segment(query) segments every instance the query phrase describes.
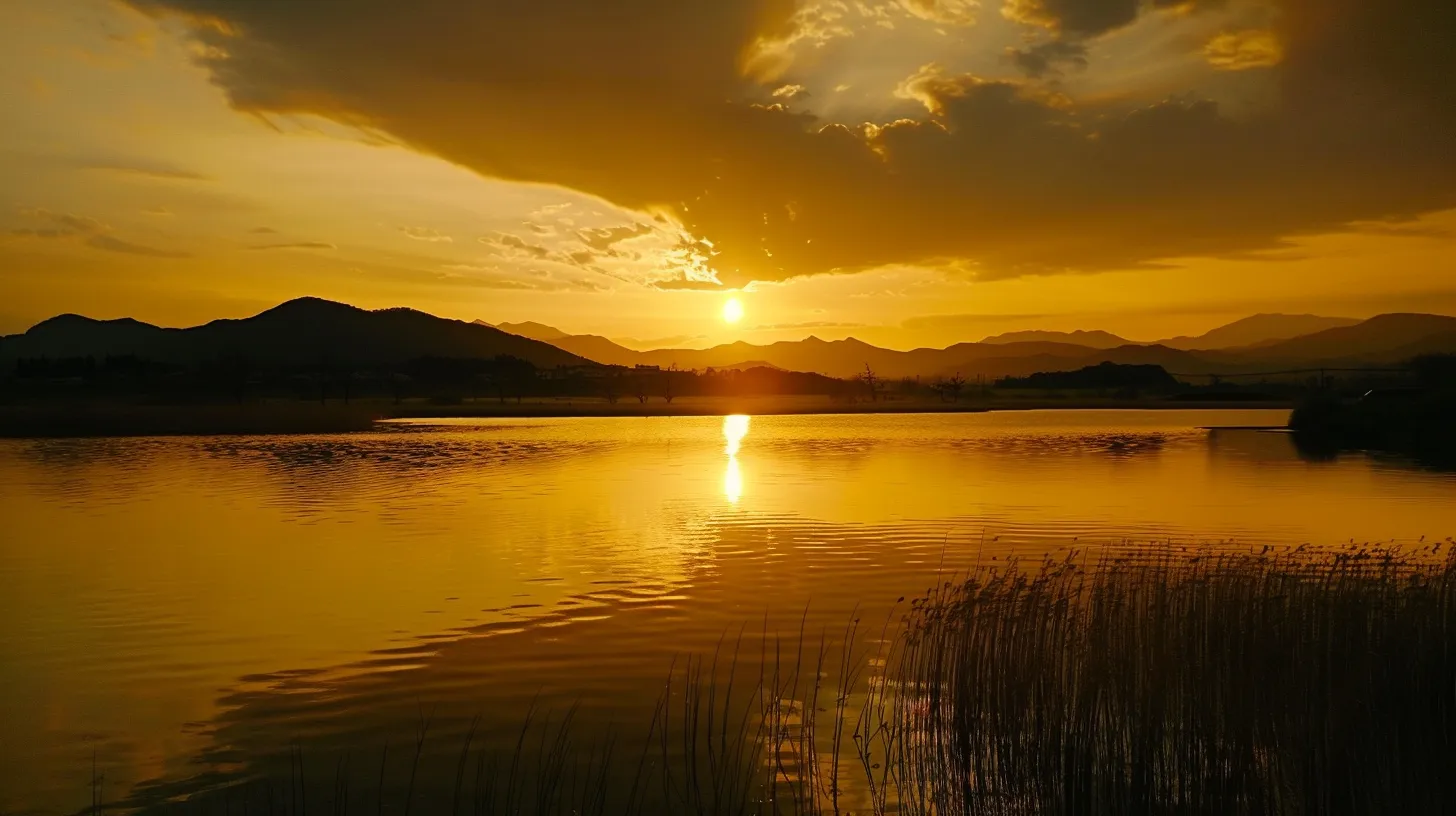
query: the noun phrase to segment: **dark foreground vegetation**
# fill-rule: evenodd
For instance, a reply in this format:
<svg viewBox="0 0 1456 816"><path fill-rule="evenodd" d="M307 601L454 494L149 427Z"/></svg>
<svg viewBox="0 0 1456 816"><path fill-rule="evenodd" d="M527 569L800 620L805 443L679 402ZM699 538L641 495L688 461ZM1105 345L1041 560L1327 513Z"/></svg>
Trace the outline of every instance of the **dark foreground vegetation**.
<svg viewBox="0 0 1456 816"><path fill-rule="evenodd" d="M479 749L478 720L454 731L452 759L420 761L441 726L422 711L419 732L339 758L282 746L270 764L223 753L239 771L144 788L119 806L190 813L693 814L1440 814L1456 804L1456 568L1449 542L1400 551L1355 547L1339 552L1191 553L1169 551L1088 561L1084 554L1033 565L994 562L913 602L902 620L850 625L821 639L729 636L716 656L677 664L655 707L637 727L587 735L574 726L580 712L528 711L510 751Z"/></svg>
<svg viewBox="0 0 1456 816"><path fill-rule="evenodd" d="M1411 363L1413 378L1394 386L1375 387L1356 393L1334 390L1305 401L1292 414L1290 424L1301 447L1309 452L1328 455L1351 449L1367 449L1405 454L1434 465L1456 465L1456 355L1433 355L1418 358Z"/></svg>
<svg viewBox="0 0 1456 816"><path fill-rule="evenodd" d="M971 411L1004 408L1180 408L1291 404L1301 387L1293 383L1185 385L1157 366L1104 364L1086 369L991 382L973 381L961 376L884 381L869 367L857 378L843 379L764 366L688 371L673 368L576 365L543 368L511 355L488 358L421 357L371 365L262 363L237 356L181 363L125 356L22 359L0 377L0 437L319 433L367 430L377 419L468 416L625 416Z"/></svg>

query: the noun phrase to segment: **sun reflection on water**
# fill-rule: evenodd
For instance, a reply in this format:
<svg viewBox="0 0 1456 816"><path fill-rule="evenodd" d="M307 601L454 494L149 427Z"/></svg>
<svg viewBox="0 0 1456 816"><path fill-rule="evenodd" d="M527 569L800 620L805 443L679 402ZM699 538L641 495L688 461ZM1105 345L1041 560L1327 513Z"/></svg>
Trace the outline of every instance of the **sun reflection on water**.
<svg viewBox="0 0 1456 816"><path fill-rule="evenodd" d="M750 417L746 415L730 415L724 417L723 433L726 440L727 463L724 476L724 494L730 503L737 504L743 493L743 478L737 455L741 448L741 444L749 429Z"/></svg>

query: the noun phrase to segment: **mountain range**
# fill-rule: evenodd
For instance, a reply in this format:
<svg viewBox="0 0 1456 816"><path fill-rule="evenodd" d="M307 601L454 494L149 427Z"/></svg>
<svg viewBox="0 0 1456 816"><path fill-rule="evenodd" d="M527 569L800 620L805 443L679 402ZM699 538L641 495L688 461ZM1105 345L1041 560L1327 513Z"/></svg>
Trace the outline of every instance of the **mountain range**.
<svg viewBox="0 0 1456 816"><path fill-rule="evenodd" d="M407 308L371 311L316 298L292 300L247 319L220 319L194 328L164 328L130 319L100 321L68 313L42 322L22 334L0 338L0 363L13 365L15 359L122 356L129 355L161 362L185 364L228 357L245 358L260 364L305 365L323 362L391 364L429 356L452 357L492 357L511 354L541 367L587 364L586 360L546 343L487 326L440 318Z"/></svg>
<svg viewBox="0 0 1456 816"><path fill-rule="evenodd" d="M705 349L634 350L597 335L572 335L538 322L491 324L444 319L405 308L370 311L315 298L301 298L243 320L219 320L189 329L163 328L129 319L103 321L67 314L41 322L23 334L0 338L0 366L12 366L16 359L132 355L164 362L189 363L236 356L262 364L300 365L333 364L390 365L422 357L520 357L540 368L594 364L676 366L683 369L772 367L849 378L869 367L881 378L961 376L992 378L1077 369L1102 363L1154 364L1180 375L1238 374L1311 367L1364 367L1398 363L1425 352L1456 352L1456 317L1419 314L1385 314L1363 321L1302 315L1256 315L1198 336L1148 344L1132 343L1105 332L1018 332L945 347L904 351L881 348L853 338L829 341L815 337L760 345L738 342Z"/></svg>
<svg viewBox="0 0 1456 816"><path fill-rule="evenodd" d="M1301 366L1365 366L1395 363L1424 352L1456 350L1456 339L1445 336L1456 329L1456 318L1436 315L1392 314L1366 320L1308 315L1261 314L1245 318L1195 337L1180 337L1142 345L1103 331L1052 332L1044 331L1013 332L989 337L978 343L959 343L943 349L923 348L907 351L886 350L853 338L828 342L817 337L760 345L738 342L705 349L633 350L600 335L573 335L539 323L501 324L595 362L622 366L651 365L685 368L739 368L752 361L792 370L817 372L838 377L853 377L867 365L882 377L966 375L991 378L1079 368L1102 363L1155 364L1177 374L1245 373Z"/></svg>

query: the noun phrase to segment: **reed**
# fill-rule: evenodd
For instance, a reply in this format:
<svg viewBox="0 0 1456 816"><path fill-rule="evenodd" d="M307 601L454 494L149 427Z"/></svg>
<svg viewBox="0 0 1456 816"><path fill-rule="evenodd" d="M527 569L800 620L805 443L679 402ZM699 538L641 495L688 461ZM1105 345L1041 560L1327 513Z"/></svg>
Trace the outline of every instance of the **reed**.
<svg viewBox="0 0 1456 816"><path fill-rule="evenodd" d="M884 620L865 627L856 613L841 631L807 632L807 614L789 637L743 629L708 654L673 664L644 731L608 728L586 743L577 708L552 713L532 704L506 756L475 745L481 720L471 721L453 765L428 775L446 788L424 797L420 758L432 721L423 711L405 786L388 786L387 748L376 779L351 782L348 757L305 765L301 751L289 751L288 794L279 799L267 778L237 778L161 802L124 801L125 809L302 814L313 811L526 816L692 814L699 816L817 816L821 814L1269 814L1444 813L1456 803L1456 563L1450 541L1418 549L1353 548L1337 552L1193 553L1167 551L1093 560L1085 553L1057 561L992 563L940 585Z"/></svg>
<svg viewBox="0 0 1456 816"><path fill-rule="evenodd" d="M1423 553L1357 547L1336 553L1158 555L1105 560L1088 569L1076 560L986 569L915 604L899 669L903 696L896 721L903 747L898 756L907 813L1011 814L1016 813L1439 813L1456 804L1456 782L1448 772L1456 760L1456 640L1456 561L1438 545Z"/></svg>

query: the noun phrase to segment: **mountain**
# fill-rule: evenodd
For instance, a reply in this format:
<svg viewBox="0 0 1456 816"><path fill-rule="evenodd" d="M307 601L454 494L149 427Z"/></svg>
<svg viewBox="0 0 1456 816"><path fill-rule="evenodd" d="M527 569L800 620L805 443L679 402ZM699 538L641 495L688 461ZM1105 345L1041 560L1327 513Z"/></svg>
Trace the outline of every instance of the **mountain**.
<svg viewBox="0 0 1456 816"><path fill-rule="evenodd" d="M1396 314L1380 315L1354 325L1334 328L1272 344L1265 344L1244 351L1244 355L1254 355L1267 360L1318 362L1325 361L1362 361L1374 363L1394 363L1407 359L1414 354L1456 350L1448 344L1456 333L1456 317L1422 314Z"/></svg>
<svg viewBox="0 0 1456 816"><path fill-rule="evenodd" d="M551 343L570 336L565 332L550 326L531 321L519 323L505 323L495 324L494 327L502 331L540 341ZM475 321L479 324L483 321Z"/></svg>
<svg viewBox="0 0 1456 816"><path fill-rule="evenodd" d="M620 345L604 337L596 335L567 335L550 343L571 353L602 364L629 366L644 364L643 353Z"/></svg>
<svg viewBox="0 0 1456 816"><path fill-rule="evenodd" d="M1097 349L1106 349L1129 345L1130 341L1107 332L1098 330L1088 331L1080 330L1068 332L1031 330L1005 333L985 338L981 342L985 344L1002 345L1026 342L1051 342L1077 345Z"/></svg>
<svg viewBox="0 0 1456 816"><path fill-rule="evenodd" d="M182 329L162 328L128 319L103 321L68 314L42 322L23 334L0 339L0 361L11 362L20 358L97 357L131 355L168 363L194 363L226 357L244 358L260 365L316 365L323 361L358 365L391 364L427 356L485 358L511 354L540 367L584 364L588 361L548 344L486 326L441 318L404 308L370 311L316 298L300 298L246 319L213 321L205 325Z"/></svg>
<svg viewBox="0 0 1456 816"><path fill-rule="evenodd" d="M846 378L862 374L867 364L881 379L962 375L968 378L1022 377L1040 371L1073 371L1106 363L1161 366L1172 374L1254 373L1310 365L1384 365L1429 352L1456 352L1456 317L1415 314L1390 314L1282 340L1257 342L1231 348L1192 350L1169 343L1096 348L1075 342L1027 338L1050 337L1099 343L1112 335L1096 332L1009 334L983 342L902 351L877 347L854 338L828 341L816 337L761 345L737 342L704 349L661 349L639 352L597 335L569 335L535 322L492 325L443 319L408 309L365 310L315 298L302 298L243 320L220 320L189 329L166 329L129 319L103 321L68 314L39 323L24 334L0 338L0 365L12 365L17 358L132 355L164 362L185 363L240 356L262 364L301 366L321 363L366 365L397 363L425 356L456 357L517 356L544 368L592 362L622 366L649 365L686 369L767 367ZM1187 340L1220 344L1342 319L1305 316L1260 315Z"/></svg>
<svg viewBox="0 0 1456 816"><path fill-rule="evenodd" d="M1161 345L1184 350L1209 350L1242 348L1277 342L1332 329L1351 326L1361 322L1357 319L1311 315L1257 314L1214 329L1196 337L1181 336L1161 341Z"/></svg>
<svg viewBox="0 0 1456 816"><path fill-rule="evenodd" d="M1001 344L961 343L942 349L924 348L907 351L884 349L853 338L829 342L813 336L800 341L783 341L761 346L739 341L706 349L666 349L635 351L595 335L572 335L552 342L558 347L598 363L625 366L648 365L686 369L720 369L768 366L791 371L811 372L848 379L862 373L867 365L883 378L961 374L971 377L1021 375L1043 368L1026 369L1028 365L1074 368L1102 361L1103 351L1076 344L1047 342L1017 342ZM1136 356L1135 352L1122 352L1122 356Z"/></svg>

